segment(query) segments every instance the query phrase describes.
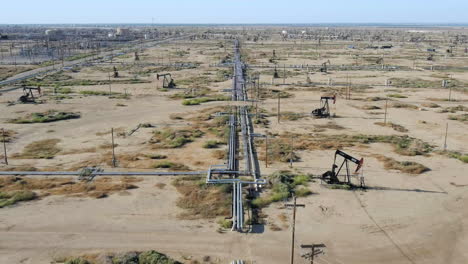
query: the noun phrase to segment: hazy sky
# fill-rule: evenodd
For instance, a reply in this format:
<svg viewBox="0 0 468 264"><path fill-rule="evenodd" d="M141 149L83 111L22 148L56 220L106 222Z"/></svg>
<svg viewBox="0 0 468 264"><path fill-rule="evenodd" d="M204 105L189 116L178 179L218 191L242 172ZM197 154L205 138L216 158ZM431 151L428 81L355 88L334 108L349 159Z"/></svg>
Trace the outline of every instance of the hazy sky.
<svg viewBox="0 0 468 264"><path fill-rule="evenodd" d="M463 23L468 22L468 0L446 0L442 1L430 0L283 0L166 0L21 0L0 0L0 24L33 23L151 23L153 18L155 23L348 23L370 23L374 22L393 23Z"/></svg>

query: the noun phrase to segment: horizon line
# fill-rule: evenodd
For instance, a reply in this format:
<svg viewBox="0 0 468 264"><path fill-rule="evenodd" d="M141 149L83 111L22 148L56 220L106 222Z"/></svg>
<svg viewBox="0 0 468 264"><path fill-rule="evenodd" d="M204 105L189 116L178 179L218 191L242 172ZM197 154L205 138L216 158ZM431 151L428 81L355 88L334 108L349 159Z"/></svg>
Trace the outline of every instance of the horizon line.
<svg viewBox="0 0 468 264"><path fill-rule="evenodd" d="M64 23L0 23L1 26L10 25L241 25L239 26L246 25L425 25L434 26L445 25L468 26L468 22L303 22L287 23L289 22L273 23L264 22L254 23L221 23L211 22L189 23L178 23L174 22L164 23L134 22L91 22L81 23L66 22Z"/></svg>

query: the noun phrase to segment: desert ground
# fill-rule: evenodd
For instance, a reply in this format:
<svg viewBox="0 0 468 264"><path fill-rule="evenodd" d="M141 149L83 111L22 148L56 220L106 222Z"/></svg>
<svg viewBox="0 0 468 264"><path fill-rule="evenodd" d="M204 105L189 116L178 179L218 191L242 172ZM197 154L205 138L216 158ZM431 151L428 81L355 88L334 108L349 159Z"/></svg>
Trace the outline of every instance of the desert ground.
<svg viewBox="0 0 468 264"><path fill-rule="evenodd" d="M96 177L92 182L81 182L73 176L0 176L0 197L20 191L34 192L34 199L0 207L0 263L63 263L69 257L91 258L104 252L142 251L154 249L184 263L226 263L239 258L249 263L287 263L290 259L292 211L283 205L292 197L258 204L276 193L272 175L288 171L297 181L299 174L307 179L296 186L304 192L296 201L306 206L297 209L295 228L295 263L310 263L300 255L309 252L300 248L302 244L325 244L324 254L316 256L315 263L351 264L356 263L468 263L468 178L465 170L468 164L468 55L463 45L448 54L450 44L443 41L430 42L349 40L282 39L278 34L265 31L274 37L255 41L240 34L243 61L247 64L247 76L258 76L257 83L248 88L253 102L236 103L250 105L256 134L268 135L268 153L264 137L255 140L262 177L270 181L254 198L249 197L247 185L244 191L247 206L245 212L250 227L244 232L234 232L222 224L230 215L230 195L217 186L203 186L203 177L172 176ZM0 171L80 171L85 167L98 166L106 171L206 171L210 165L223 164L227 147L223 132L226 120L216 114L235 104L226 91L232 87L232 68L228 62L233 53L232 39L213 38L175 41L140 51L136 61L133 53L120 56L112 61L83 66L26 81L31 88L41 84L42 93L34 103L22 104L18 102L22 89L0 92L0 126L5 129L8 165L3 163L4 153L0 154ZM330 186L319 179L322 174L331 169L337 148L363 161L365 166L351 179L355 187L363 177L366 188ZM330 102L331 118L313 118L310 112L320 106L320 96L336 95L336 103ZM177 88L164 88L162 77L158 81L157 74L170 73ZM451 29L431 29L421 35L437 38ZM113 128L116 165L112 164L112 137ZM394 45L388 49L374 49L367 46ZM315 67L328 61L326 73ZM391 34L404 34L408 29L393 29ZM56 117L61 113L67 117L44 121L44 117ZM427 48L437 48L429 61ZM193 66L170 66L175 63L191 63ZM113 66L120 76L113 78ZM255 209L258 219L250 218ZM279 77L274 78L275 66ZM449 82L442 88L442 80Z"/></svg>

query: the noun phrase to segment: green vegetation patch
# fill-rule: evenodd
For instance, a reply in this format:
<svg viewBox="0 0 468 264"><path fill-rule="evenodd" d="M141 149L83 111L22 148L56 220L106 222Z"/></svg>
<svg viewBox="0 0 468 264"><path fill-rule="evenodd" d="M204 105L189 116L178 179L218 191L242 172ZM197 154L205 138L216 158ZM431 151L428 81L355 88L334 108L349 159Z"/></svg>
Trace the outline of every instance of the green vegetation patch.
<svg viewBox="0 0 468 264"><path fill-rule="evenodd" d="M204 134L201 130L195 129L184 129L178 130L167 128L162 130L154 131L153 136L149 142L160 148L178 148L182 147L187 144L194 141L196 138L200 138Z"/></svg>
<svg viewBox="0 0 468 264"><path fill-rule="evenodd" d="M228 96L219 95L217 96L203 97L188 99L183 100L182 103L184 105L199 105L203 103L215 101L229 101L231 98Z"/></svg>
<svg viewBox="0 0 468 264"><path fill-rule="evenodd" d="M309 195L313 193L306 187L309 181L311 181L311 176L302 174L296 174L289 171L277 171L268 177L269 183L268 187L271 191L266 195L256 198L250 202L252 207L257 208L262 208L267 206L275 202L283 201L293 196L301 197Z"/></svg>
<svg viewBox="0 0 468 264"><path fill-rule="evenodd" d="M464 154L459 152L453 151L444 151L443 154L445 154L450 157L453 158L457 159L465 163L468 163L468 154Z"/></svg>
<svg viewBox="0 0 468 264"><path fill-rule="evenodd" d="M33 200L37 198L37 196L34 192L25 190L20 190L22 191L8 192L0 192L0 208L16 204L17 203L23 201L28 201Z"/></svg>
<svg viewBox="0 0 468 264"><path fill-rule="evenodd" d="M205 142L202 147L204 148L211 149L218 148L220 144L222 144L224 143L216 140L209 140Z"/></svg>
<svg viewBox="0 0 468 264"><path fill-rule="evenodd" d="M39 123L43 123L54 122L63 120L74 119L80 118L82 116L78 113L70 112L62 112L54 110L49 110L49 111L42 113L33 113L26 116L22 118L10 119L9 122L12 123L18 124Z"/></svg>

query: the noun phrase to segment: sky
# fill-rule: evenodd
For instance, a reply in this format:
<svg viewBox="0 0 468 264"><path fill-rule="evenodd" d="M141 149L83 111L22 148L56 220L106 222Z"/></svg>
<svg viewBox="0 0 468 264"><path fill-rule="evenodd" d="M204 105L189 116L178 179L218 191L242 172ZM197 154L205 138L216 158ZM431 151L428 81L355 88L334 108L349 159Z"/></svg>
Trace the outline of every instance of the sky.
<svg viewBox="0 0 468 264"><path fill-rule="evenodd" d="M468 0L447 0L441 1L427 0L281 0L163 0L28 0L0 0L0 24L44 24L65 23L69 24L84 23L154 23L160 24L173 23L202 24L206 23L247 24L265 23L270 24L293 23L468 23Z"/></svg>

